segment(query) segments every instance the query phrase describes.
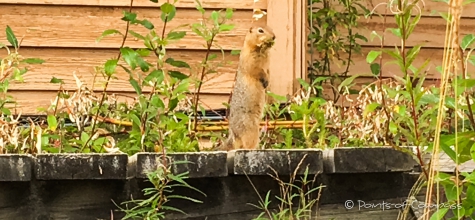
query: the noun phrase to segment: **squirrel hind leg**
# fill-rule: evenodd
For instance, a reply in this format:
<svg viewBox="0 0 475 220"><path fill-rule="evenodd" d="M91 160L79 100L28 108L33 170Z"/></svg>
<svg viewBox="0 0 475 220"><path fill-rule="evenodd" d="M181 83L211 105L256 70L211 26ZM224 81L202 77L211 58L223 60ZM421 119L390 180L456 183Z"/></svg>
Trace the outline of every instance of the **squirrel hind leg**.
<svg viewBox="0 0 475 220"><path fill-rule="evenodd" d="M229 136L224 143L224 150L228 151L236 149L238 149L242 148L243 143L242 140L231 133L230 134Z"/></svg>
<svg viewBox="0 0 475 220"><path fill-rule="evenodd" d="M242 147L240 148L254 150L259 149L259 132L247 132L244 136L243 134L242 143Z"/></svg>

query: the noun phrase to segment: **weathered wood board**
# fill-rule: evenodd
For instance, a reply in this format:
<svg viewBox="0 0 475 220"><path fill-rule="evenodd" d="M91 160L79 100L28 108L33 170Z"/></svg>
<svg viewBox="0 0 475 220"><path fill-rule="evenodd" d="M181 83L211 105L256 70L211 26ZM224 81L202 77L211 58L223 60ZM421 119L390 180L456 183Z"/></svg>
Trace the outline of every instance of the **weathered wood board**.
<svg viewBox="0 0 475 220"><path fill-rule="evenodd" d="M28 4L51 5L62 5L81 6L85 5L90 6L129 6L131 1L129 0L2 0L1 4ZM212 0L202 0L201 3L203 7L208 8L227 8L227 7L239 9L248 9L259 8L262 10L267 8L267 0L251 1L234 1ZM193 8L197 5L195 0L179 0L176 5L177 8ZM158 4L152 2L148 0L137 0L133 2L133 6L140 7L157 7Z"/></svg>

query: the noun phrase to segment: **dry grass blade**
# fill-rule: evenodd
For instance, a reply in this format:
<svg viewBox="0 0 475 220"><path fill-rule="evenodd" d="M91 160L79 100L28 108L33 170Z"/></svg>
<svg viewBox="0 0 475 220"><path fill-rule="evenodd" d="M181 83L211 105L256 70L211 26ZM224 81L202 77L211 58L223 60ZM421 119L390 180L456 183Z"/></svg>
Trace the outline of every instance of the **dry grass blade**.
<svg viewBox="0 0 475 220"><path fill-rule="evenodd" d="M440 92L440 96L436 128L434 144L429 172L428 182L423 219L428 220L430 217L431 210L430 209L432 200L434 181L438 171L440 139L443 118L445 117L444 106L448 84L450 78L452 74L456 73L457 69L458 56L456 52L460 46L459 44L460 26L460 21L462 10L463 0L449 0L448 23L447 23L444 47L444 52L441 79ZM436 197L436 201L439 205L439 195L437 192ZM437 184L437 191L439 191L439 184Z"/></svg>

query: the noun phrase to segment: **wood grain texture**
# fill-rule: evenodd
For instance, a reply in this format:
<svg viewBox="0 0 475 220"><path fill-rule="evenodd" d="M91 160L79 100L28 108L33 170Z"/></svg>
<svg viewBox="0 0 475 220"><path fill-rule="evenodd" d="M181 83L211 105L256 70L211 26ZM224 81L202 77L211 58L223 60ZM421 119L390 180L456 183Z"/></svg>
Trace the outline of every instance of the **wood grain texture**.
<svg viewBox="0 0 475 220"><path fill-rule="evenodd" d="M424 47L428 47L443 48L446 28L446 21L441 17L422 17L416 26L413 32L407 41L406 46L411 46L420 45ZM374 16L368 19L362 18L359 21L362 27L356 32L368 38L369 42L362 42L361 45L374 46L380 46L380 42L378 38L374 38L374 41L370 41L370 36L372 31L376 31L380 36L383 32L383 25L384 18ZM462 37L465 35L473 33L475 29L475 23L473 19L467 18L462 18L460 22L460 33ZM393 45L400 45L400 39L389 31L385 31L385 46L395 47ZM396 28L397 26L394 16L387 16L385 28ZM345 30L343 33L347 33Z"/></svg>
<svg viewBox="0 0 475 220"><path fill-rule="evenodd" d="M57 90L58 84L51 84L50 81L53 76L64 80L66 89L75 89L76 85L73 76L74 72L85 83L91 88L95 79L96 82L94 87L98 90L102 89L102 83L105 80L101 77L94 78L94 66L101 65L109 58L117 56L117 50L109 49L105 50L97 49L72 49L64 50L56 48L41 48L37 49L29 48L21 48L20 53L26 57L38 57L46 60L46 62L40 65L37 64L29 66L30 71L24 75L25 83L13 83L10 89L17 90ZM209 75L203 86L203 93L218 93L225 94L230 92L232 87L238 60L238 56L235 56L227 54L224 59L230 63L218 68L218 73ZM421 66L426 59L430 59L430 63L427 67L427 77L438 79L440 75L435 68L442 63L442 59L443 49L423 48L413 64L416 66ZM369 65L366 62L366 54L373 50L377 50L380 48L372 48L364 47L361 55L357 54L352 55L355 64L350 67L350 75L359 74L366 76L372 76ZM168 55L178 60L185 60L195 67L205 55L203 51L178 51L171 50ZM109 91L117 91L132 92L133 90L128 81L129 75L118 67L117 79L111 81L108 87ZM396 64L387 64L383 66L383 74L387 76L395 75L404 76ZM285 82L289 82L279 77L279 72L272 72L273 80L279 80ZM331 68L336 71L343 71L343 66L338 67L335 63ZM383 63L389 63L392 59L385 54L383 57ZM469 72L473 72L475 68L469 64L468 68ZM188 75L191 71L183 70L181 70ZM4 50L0 55L3 56Z"/></svg>
<svg viewBox="0 0 475 220"><path fill-rule="evenodd" d="M69 5L73 6L77 5L98 6L130 6L130 0L2 0L0 4L28 4L51 5ZM224 8L247 9L251 9L255 8L266 9L267 4L267 0L260 0L254 4L254 0L244 0L240 1L230 0L204 0L200 2L204 8ZM195 0L179 0L176 4L176 8L193 8L197 5ZM160 4L153 3L148 0L138 0L134 1L134 6L145 7L156 7ZM158 3L163 3L163 0Z"/></svg>
<svg viewBox="0 0 475 220"><path fill-rule="evenodd" d="M39 47L69 47L92 48L119 48L123 39L121 35L107 36L96 44L96 40L105 30L114 29L124 32L127 24L121 20L124 8L114 7L59 6L43 5L1 5L0 10L0 18L4 24L8 24L19 38L24 35L22 46ZM251 10L236 10L230 23L235 24L235 28L231 31L219 34L216 38L214 49L237 49L241 48L245 34L253 21ZM195 9L184 8L177 10L176 17L167 24L167 33L171 30L175 29L182 25L188 24L199 23L202 18L201 14ZM205 49L205 40L191 31L191 27L185 27L176 30L186 31L187 35L182 40L170 43L169 48L190 49ZM155 25L155 29L161 31L163 27L163 23L160 17L161 13L158 8L137 8L132 11L138 14L137 19L147 19ZM125 45L133 48L144 47L143 42L130 36ZM132 25L129 29L141 34L150 32L142 26ZM6 40L5 31L0 31L0 38L2 42ZM266 16L258 21L258 23L266 23ZM208 10L205 16L209 17L212 11Z"/></svg>
<svg viewBox="0 0 475 220"><path fill-rule="evenodd" d="M420 14L427 17L436 17L441 18L439 13L446 13L448 10L448 4L443 2L427 1L419 1L418 6L420 8L420 12L416 7L412 11L412 15ZM397 11L397 1L393 1L394 4L390 8L389 5L390 1L386 0L366 0L364 1L359 1L359 3L365 6L369 10L374 12L374 14L387 15L394 15ZM468 4L463 7L462 16L464 18L475 18L475 5L471 4ZM314 3L312 6L315 12L323 7L323 3ZM345 9L343 5L336 5L335 3L334 8L339 11L344 11ZM362 9L357 8L361 15L365 14Z"/></svg>
<svg viewBox="0 0 475 220"><path fill-rule="evenodd" d="M282 0L270 0L268 6L269 10L268 15L268 20L267 24L272 28L276 37L274 46L270 51L270 65L269 69L271 77L270 82L270 90L277 94L282 95L293 94L293 85L296 75L301 73L296 73L295 66L296 65L295 58L295 47L301 47L295 40L295 28L296 22L294 15L296 5L292 1Z"/></svg>
<svg viewBox="0 0 475 220"><path fill-rule="evenodd" d="M20 48L20 54L25 57L34 57L43 59L47 62L40 64L28 65L29 70L24 76L25 83L12 83L10 88L14 90L57 90L59 85L50 83L52 76L61 79L65 82L64 88L73 90L77 88L73 74L74 73L90 88L96 90L102 90L105 79L100 75L95 75L94 66L104 65L107 59L115 58L118 54L118 49L82 49L42 48ZM239 57L226 52L224 58L226 62L223 66L217 68L217 73L213 73L206 76L202 89L203 93L227 94L231 91ZM187 61L193 70L181 68L180 71L187 75L196 74L199 62L205 57L205 51L168 50L168 56L178 60ZM108 87L108 91L133 92L133 88L128 81L130 76L121 68L118 66L116 75L117 79L112 79ZM212 63L223 62L223 58L220 52L213 52L218 56ZM0 50L0 57L6 54L6 50ZM151 62L157 59L150 56L147 60ZM149 89L144 90L149 92Z"/></svg>
<svg viewBox="0 0 475 220"><path fill-rule="evenodd" d="M443 2L429 1L419 1L418 5L421 10L421 15L426 16L440 17L439 12L446 13L448 10L448 4ZM375 8L375 12L379 14L393 14L389 9L385 12L387 6L385 5L390 1L386 0L368 0L363 3L368 9L372 10L371 9ZM475 18L475 4L468 4L463 7L462 16L464 18ZM412 15L416 15L418 13L416 8L412 11ZM397 5L393 5L392 8L393 12L396 12Z"/></svg>
<svg viewBox="0 0 475 220"><path fill-rule="evenodd" d="M441 77L440 73L435 68L442 65L443 52L443 48L422 48L417 56L413 62L413 65L418 68L421 67L426 60L429 60L429 63L426 68L426 77L434 79L440 79ZM350 66L350 75L360 74L364 76L373 76L370 69L370 65L366 61L366 57L368 53L372 50L380 51L380 48L372 47L362 47L362 54L353 54L353 58L354 64ZM404 76L404 75L399 66L395 62L391 63L395 59L384 53L382 63L383 63L382 70L384 76ZM339 72L343 72L346 66L340 66L335 63L331 66L332 70ZM473 65L468 65L467 69L472 76L475 76L474 72L475 68ZM375 62L379 62L378 58ZM412 48L408 48L407 51L408 51ZM347 56L345 53L343 57ZM387 48L390 49L395 49L393 48Z"/></svg>
<svg viewBox="0 0 475 220"><path fill-rule="evenodd" d="M13 97L17 103L10 105L12 113L15 114L22 113L22 115L30 115L45 114L38 112L38 108L48 108L57 95L57 91L31 91L15 90L8 93ZM200 101L202 105L205 109L213 109L226 108L222 103L228 103L229 95L225 94L224 95L216 94L200 94ZM115 94L120 102L131 102L136 95L135 93L129 92L111 92L107 94Z"/></svg>
<svg viewBox="0 0 475 220"><path fill-rule="evenodd" d="M368 87L370 85L379 85L377 80L373 77L361 77L354 79L352 86L348 88L352 90L360 91L364 88ZM333 100L334 96L332 91L331 86L328 82L322 86L324 90L324 98L327 100ZM423 84L424 87L435 86L439 86L440 81L436 79L426 79ZM347 99L340 96L340 98L338 101L338 105L345 106L351 106L352 104L351 102L347 101ZM358 99L358 94L349 94L351 95L347 95L347 97L355 101ZM382 77L386 79L390 77ZM338 87L338 84L334 85Z"/></svg>

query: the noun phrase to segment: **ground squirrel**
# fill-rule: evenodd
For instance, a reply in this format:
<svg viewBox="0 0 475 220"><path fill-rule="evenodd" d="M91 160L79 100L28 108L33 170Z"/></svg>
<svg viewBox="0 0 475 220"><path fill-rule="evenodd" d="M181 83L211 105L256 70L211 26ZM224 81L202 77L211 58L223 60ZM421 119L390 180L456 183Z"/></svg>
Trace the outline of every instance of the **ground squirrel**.
<svg viewBox="0 0 475 220"><path fill-rule="evenodd" d="M225 150L242 149L257 149L259 142L259 125L261 120L266 99L266 90L269 85L269 49L274 45L275 35L270 27L263 25L253 25L247 33L244 41L244 45L240 53L240 57L234 86L230 103L230 111L228 119L229 125L228 139L224 143Z"/></svg>

